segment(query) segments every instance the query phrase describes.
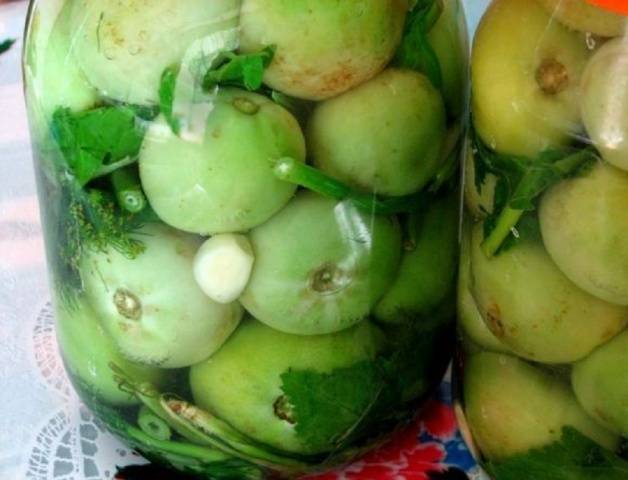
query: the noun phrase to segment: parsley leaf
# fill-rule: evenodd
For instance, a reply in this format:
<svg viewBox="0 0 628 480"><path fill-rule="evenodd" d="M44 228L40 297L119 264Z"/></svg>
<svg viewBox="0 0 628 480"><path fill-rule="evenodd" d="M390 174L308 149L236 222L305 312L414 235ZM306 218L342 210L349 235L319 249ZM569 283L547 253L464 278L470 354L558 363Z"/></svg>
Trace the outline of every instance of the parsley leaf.
<svg viewBox="0 0 628 480"><path fill-rule="evenodd" d="M173 114L173 107L175 92L177 77L179 73L179 66L173 66L164 70L162 74L159 90L159 100L160 110L174 133L178 135L180 131L180 122Z"/></svg>
<svg viewBox="0 0 628 480"><path fill-rule="evenodd" d="M519 156L499 154L485 145L476 132L472 132L472 137L476 170L476 187L480 190L487 173L497 176L493 212L484 222L484 240L482 247L485 254L490 257L516 244L518 240L517 226L525 213L536 210L539 197L548 189L565 178L578 174L598 159L596 153L590 148L579 148L543 151L534 159Z"/></svg>
<svg viewBox="0 0 628 480"><path fill-rule="evenodd" d="M76 178L81 186L104 173L110 173L110 169L100 170L104 167L126 159L125 164L129 164L138 153L145 133L145 125L143 121L138 119L136 110L131 107L120 106L104 107L74 114L69 108L59 108L54 112L51 125L51 132L62 153L63 166Z"/></svg>
<svg viewBox="0 0 628 480"><path fill-rule="evenodd" d="M272 61L275 53L275 46L269 46L256 53L246 54L237 54L230 51L221 52L221 57L216 63L216 65L207 72L203 80L203 88L208 90L218 85L226 85L244 88L250 91L254 91L260 89L262 85L264 73Z"/></svg>
<svg viewBox="0 0 628 480"><path fill-rule="evenodd" d="M0 54L2 54L8 51L13 45L16 41L16 39L6 39L0 42Z"/></svg>
<svg viewBox="0 0 628 480"><path fill-rule="evenodd" d="M323 448L331 444L338 448L346 443L362 420L376 402L385 385L381 370L377 363L366 360L347 368L337 369L329 373L321 373L311 370L288 370L281 375L282 389L293 409L292 413L295 423L295 430L304 443L313 448Z"/></svg>
<svg viewBox="0 0 628 480"><path fill-rule="evenodd" d="M173 66L166 68L162 74L159 89L159 98L160 110L174 133L178 135L181 130L181 120L175 115L174 108L175 96L180 73L189 71L192 76L192 84L202 84L203 91L208 91L219 85L232 86L246 89L250 91L257 91L262 88L264 72L273 60L275 47L267 47L260 51L250 54L237 54L227 49L213 52L209 60L202 56L201 59L213 66L203 74L199 72L200 68L196 63L193 69L189 66ZM287 103L291 100L285 96L280 98ZM264 92L270 96L272 92ZM293 107L297 102L291 102ZM192 101L193 93L189 100Z"/></svg>
<svg viewBox="0 0 628 480"><path fill-rule="evenodd" d="M424 73L436 88L441 89L443 85L443 74L438 58L428 39L427 35L439 18L443 10L442 0L418 0L406 19L403 38L393 60L397 66L420 71Z"/></svg>
<svg viewBox="0 0 628 480"><path fill-rule="evenodd" d="M450 308L456 303L448 300L444 309L437 308L424 318L409 314L407 321L397 326L386 326L386 335L389 341L389 351L374 359L361 361L349 367L336 369L328 373L322 373L311 370L288 370L281 375L282 389L286 398L285 410L295 425L295 430L300 439L312 448L323 448L332 445L336 451L357 440L389 430L408 418L416 411L416 400L423 397L440 381L446 370L451 357L451 349L441 347L453 343L455 311Z"/></svg>
<svg viewBox="0 0 628 480"><path fill-rule="evenodd" d="M611 452L607 451L573 428L567 427L563 429L561 440L547 446L516 455L499 462L488 462L486 468L493 477L502 480L525 480L529 479L542 480L625 480L628 476L628 462L623 460Z"/></svg>

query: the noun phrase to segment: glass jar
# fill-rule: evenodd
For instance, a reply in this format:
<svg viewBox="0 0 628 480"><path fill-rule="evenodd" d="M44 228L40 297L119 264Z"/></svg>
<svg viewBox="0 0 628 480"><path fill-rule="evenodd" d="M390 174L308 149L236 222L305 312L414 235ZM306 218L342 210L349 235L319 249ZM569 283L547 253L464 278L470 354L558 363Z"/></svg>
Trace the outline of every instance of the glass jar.
<svg viewBox="0 0 628 480"><path fill-rule="evenodd" d="M31 5L24 65L27 98L60 347L67 370L82 399L111 430L150 459L205 478L257 479L321 471L348 461L386 440L393 430L410 419L442 377L453 349L459 213L459 164L465 119L467 48L464 16L458 0L281 1L277 0L121 0L39 0Z"/></svg>
<svg viewBox="0 0 628 480"><path fill-rule="evenodd" d="M496 480L628 478L628 462L623 459L628 431L628 171L628 42L624 2L590 2L583 0L494 0L485 13L476 32L471 62L472 122L466 160L465 214L458 300L461 347L459 392L466 425L488 473Z"/></svg>

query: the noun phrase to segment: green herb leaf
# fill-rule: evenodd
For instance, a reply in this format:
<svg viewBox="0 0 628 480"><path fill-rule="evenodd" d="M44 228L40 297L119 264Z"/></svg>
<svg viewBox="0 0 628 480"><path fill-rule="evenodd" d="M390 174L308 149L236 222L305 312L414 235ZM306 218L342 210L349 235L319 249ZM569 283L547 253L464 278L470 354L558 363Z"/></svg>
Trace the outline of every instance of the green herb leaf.
<svg viewBox="0 0 628 480"><path fill-rule="evenodd" d="M305 444L313 448L325 447L331 444L339 448L350 438L367 413L376 403L385 385L380 367L375 362L364 361L347 368L337 369L329 373L321 373L311 370L288 370L281 375L283 391L293 409L296 432Z"/></svg>
<svg viewBox="0 0 628 480"><path fill-rule="evenodd" d="M54 112L51 125L51 132L62 154L60 167L75 176L80 185L84 185L99 175L99 171L102 167L123 159L127 157L135 157L139 151L145 132L145 122L137 119L136 110L131 107L117 106L113 107L103 107L79 113L73 113L70 109L60 108Z"/></svg>
<svg viewBox="0 0 628 480"><path fill-rule="evenodd" d="M288 370L281 375L283 391L286 397L286 410L295 423L295 431L305 444L315 448L333 445L338 451L355 440L377 435L393 428L416 412L416 400L424 396L441 380L451 359L451 349L441 347L450 344L454 334L455 302L445 300L442 307L438 307L423 318L408 312L406 321L397 326L384 326L389 348L375 359L361 361L349 367L334 370L328 373L321 373L311 370ZM390 405L397 405L397 409L391 409Z"/></svg>
<svg viewBox="0 0 628 480"><path fill-rule="evenodd" d="M173 114L173 107L174 99L177 77L179 73L179 66L172 66L164 70L161 77L159 90L160 110L174 133L178 135L180 131L180 122Z"/></svg>
<svg viewBox="0 0 628 480"><path fill-rule="evenodd" d="M503 480L625 480L628 476L628 463L612 453L604 449L588 438L572 428L567 427L563 429L561 440L545 447L532 450L523 454L518 454L500 462L488 462L486 468L493 477Z"/></svg>
<svg viewBox="0 0 628 480"><path fill-rule="evenodd" d="M52 207L43 218L46 231L51 238L50 244L58 250L51 256L54 260L53 267L55 282L62 298L69 307L73 305L76 294L82 291L83 287L80 276L81 259L87 251L106 251L113 248L129 258L135 258L144 251L144 245L140 238L134 235L144 224L156 221L155 213L147 206L140 214L132 214L122 211L117 207L114 197L108 192L94 189L86 190L81 187L74 177L66 177L58 176L59 186L52 187L47 182L41 185L47 192L46 196Z"/></svg>
<svg viewBox="0 0 628 480"><path fill-rule="evenodd" d="M443 87L443 73L437 55L428 40L427 35L442 13L443 7L441 0L419 0L407 16L402 41L395 55L394 62L399 67L421 71L427 76L435 87L439 89Z"/></svg>
<svg viewBox="0 0 628 480"><path fill-rule="evenodd" d="M61 257L74 271L78 272L81 257L86 250L105 251L111 246L130 258L134 258L143 252L144 248L142 242L129 235L139 229L143 223L142 217L124 214L117 209L114 199L108 193L98 190L83 191L75 186L67 185L67 210L62 212L61 225L63 242L58 245L62 248Z"/></svg>
<svg viewBox="0 0 628 480"><path fill-rule="evenodd" d="M496 192L496 210L503 208L507 203L508 199L528 167L531 160L521 156L499 154L488 147L480 138L475 129L471 129L471 137L476 170L476 188L480 190L485 180L486 175L490 173L498 177L498 184L496 188L501 191Z"/></svg>
<svg viewBox="0 0 628 480"><path fill-rule="evenodd" d="M529 211L535 210L535 199L542 193L550 187L572 173L575 169L579 168L582 164L594 159L593 152L585 149L581 155L579 151L567 150L542 152L534 161L529 162L510 199L509 205L511 208Z"/></svg>
<svg viewBox="0 0 628 480"><path fill-rule="evenodd" d="M240 87L252 91L260 89L262 85L264 73L272 61L275 53L275 46L269 46L258 52L249 54L238 54L228 51L221 53L221 58L214 67L207 72L203 81L203 88L208 90L218 85L224 85Z"/></svg>
<svg viewBox="0 0 628 480"><path fill-rule="evenodd" d="M16 39L6 39L0 42L0 54L2 54L8 51L13 45L16 41Z"/></svg>
<svg viewBox="0 0 628 480"><path fill-rule="evenodd" d="M485 239L482 246L484 253L489 257L515 245L519 239L516 227L525 213L536 210L539 197L548 189L562 180L579 173L598 158L593 150L589 148L542 151L535 159L518 156L500 154L487 147L479 137L476 132L472 132L472 137L476 170L476 188L481 189L487 172L497 176L493 212L485 221L484 226Z"/></svg>

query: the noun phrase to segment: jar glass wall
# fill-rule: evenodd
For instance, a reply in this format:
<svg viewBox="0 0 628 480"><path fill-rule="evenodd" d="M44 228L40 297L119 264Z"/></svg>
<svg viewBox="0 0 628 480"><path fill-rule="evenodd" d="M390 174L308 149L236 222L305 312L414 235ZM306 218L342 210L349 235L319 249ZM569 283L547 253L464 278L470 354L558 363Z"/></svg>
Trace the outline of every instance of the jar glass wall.
<svg viewBox="0 0 628 480"><path fill-rule="evenodd" d="M628 207L628 67L627 16L582 0L494 0L483 16L474 41L471 64L472 92L472 122L466 160L465 215L458 298L459 330L461 340L460 395L467 426L487 470L495 480L567 478L627 478L626 461L621 459L628 431Z"/></svg>
<svg viewBox="0 0 628 480"><path fill-rule="evenodd" d="M459 163L465 123L468 60L464 17L458 0L277 1L271 0L160 1L40 0L31 4L24 61L25 84L60 348L69 374L82 399L110 429L150 459L208 478L258 479L273 476L289 477L342 464L383 442L393 430L412 418L421 403L440 381L453 349L459 214Z"/></svg>

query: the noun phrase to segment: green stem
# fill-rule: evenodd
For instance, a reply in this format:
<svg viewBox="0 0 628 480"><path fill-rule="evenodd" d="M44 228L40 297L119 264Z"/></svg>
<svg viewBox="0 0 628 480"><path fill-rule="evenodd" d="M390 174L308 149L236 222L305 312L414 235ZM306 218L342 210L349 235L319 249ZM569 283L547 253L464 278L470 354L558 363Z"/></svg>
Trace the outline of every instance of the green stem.
<svg viewBox="0 0 628 480"><path fill-rule="evenodd" d="M126 433L133 439L141 444L141 446L159 451L182 456L198 460L204 463L220 462L232 458L220 451L201 446L186 443L163 440L156 439L137 428L130 425L126 427Z"/></svg>
<svg viewBox="0 0 628 480"><path fill-rule="evenodd" d="M184 401L171 399L165 400L161 402L166 404L167 409L175 413L177 417L187 422L193 427L204 433L206 436L222 439L229 444L229 446L244 454L256 459L259 464L259 460L270 462L267 466L279 465L297 467L305 467L307 464L293 459L271 453L256 447L247 441L245 437L229 425L205 411L196 406Z"/></svg>
<svg viewBox="0 0 628 480"><path fill-rule="evenodd" d="M588 161L597 158L597 157L594 151L590 149L585 149L568 156L561 160L557 161L554 165L561 173L564 177L568 175Z"/></svg>
<svg viewBox="0 0 628 480"><path fill-rule="evenodd" d="M351 189L344 184L328 176L319 170L306 165L291 158L286 157L281 159L275 164L274 171L275 175L281 180L295 184L336 200L345 200L351 193Z"/></svg>
<svg viewBox="0 0 628 480"><path fill-rule="evenodd" d="M137 422L141 430L148 435L157 440L166 441L170 439L172 435L172 431L166 422L153 413L149 408L144 405L142 405L139 412Z"/></svg>
<svg viewBox="0 0 628 480"><path fill-rule="evenodd" d="M176 432L187 440L200 445L216 447L214 439L208 439L206 435L184 422L169 411L165 409L162 403L162 395L152 384L145 382L138 382L131 378L121 369L116 364L111 364L110 367L114 373L114 377L122 389L137 397L143 404L157 416L163 420Z"/></svg>
<svg viewBox="0 0 628 480"><path fill-rule="evenodd" d="M428 34L440 18L444 10L443 0L435 0L430 8L427 13L423 21L423 27L425 32Z"/></svg>
<svg viewBox="0 0 628 480"><path fill-rule="evenodd" d="M416 36L414 45L419 59L419 65L415 65L414 68L423 71L438 90L442 89L443 83L443 74L439 59L428 38L429 33L440 17L444 8L442 0L436 0L431 5L417 20L418 24L414 28Z"/></svg>
<svg viewBox="0 0 628 480"><path fill-rule="evenodd" d="M300 186L338 201L348 200L357 208L369 213L383 215L391 215L399 213L415 211L424 205L426 196L422 193L399 197L390 197L384 198L374 195L357 192L345 184L308 165L286 157L277 161L274 167L274 173L280 179Z"/></svg>
<svg viewBox="0 0 628 480"><path fill-rule="evenodd" d="M502 244L511 233L525 212L525 210L516 209L506 206L500 213L495 227L488 237L484 240L481 246L485 255L489 258L496 254ZM568 176L588 161L597 157L592 149L585 149L577 152L557 161L553 165L554 169L557 170L561 178ZM519 183L519 185L526 185L528 178L527 173ZM514 197L517 197L517 188L514 193Z"/></svg>
<svg viewBox="0 0 628 480"><path fill-rule="evenodd" d="M500 214L496 225L490 234L483 242L481 246L484 253L488 258L494 256L502 244L510 234L524 213L524 210L516 210L509 207L505 207Z"/></svg>
<svg viewBox="0 0 628 480"><path fill-rule="evenodd" d="M177 400L172 396L161 394L152 384L145 382L136 382L115 364L109 364L121 389L135 395L153 413L164 421L181 436L201 446L212 448L231 456L250 462L277 469L280 465L288 469L304 469L308 464L288 457L280 456L249 443L247 438L228 424L195 406L181 400Z"/></svg>
<svg viewBox="0 0 628 480"><path fill-rule="evenodd" d="M123 168L133 164L137 162L137 158L133 157L126 157L110 164L104 165L97 170L91 178L90 181L95 179L109 175L121 168Z"/></svg>
<svg viewBox="0 0 628 480"><path fill-rule="evenodd" d="M135 168L128 167L117 170L111 174L111 181L116 198L118 203L121 208L131 213L138 213L146 207L147 201L141 187L139 176Z"/></svg>

